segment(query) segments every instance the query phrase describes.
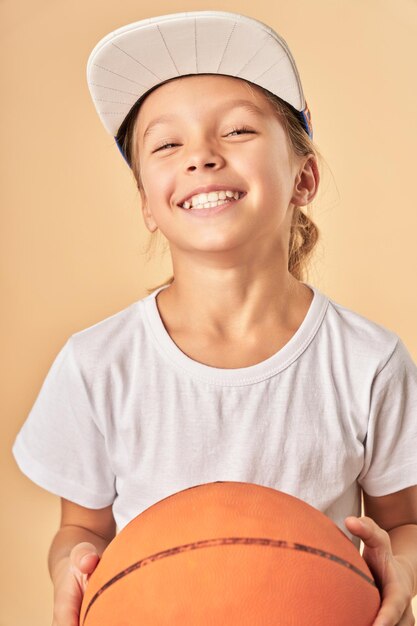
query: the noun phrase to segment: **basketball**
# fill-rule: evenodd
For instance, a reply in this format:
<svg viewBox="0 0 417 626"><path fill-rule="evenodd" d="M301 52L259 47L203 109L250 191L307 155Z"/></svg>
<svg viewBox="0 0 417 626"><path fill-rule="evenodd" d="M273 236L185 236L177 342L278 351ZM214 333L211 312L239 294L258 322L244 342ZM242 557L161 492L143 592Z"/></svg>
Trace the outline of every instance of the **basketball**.
<svg viewBox="0 0 417 626"><path fill-rule="evenodd" d="M380 605L380 595L368 566L355 546L333 521L315 508L297 498L271 488L250 483L226 481L203 484L183 490L161 500L144 511L123 528L108 546L88 582L80 612L80 626L299 626L372 626Z"/></svg>

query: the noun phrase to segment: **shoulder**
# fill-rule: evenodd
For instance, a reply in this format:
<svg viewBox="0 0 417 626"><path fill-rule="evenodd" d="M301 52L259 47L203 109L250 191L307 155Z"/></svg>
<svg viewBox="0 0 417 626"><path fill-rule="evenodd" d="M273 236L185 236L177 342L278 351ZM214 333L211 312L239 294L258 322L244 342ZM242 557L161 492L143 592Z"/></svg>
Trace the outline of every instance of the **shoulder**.
<svg viewBox="0 0 417 626"><path fill-rule="evenodd" d="M79 369L83 370L87 374L93 375L114 364L125 362L137 344L141 344L145 335L143 306L142 305L144 298L132 303L123 309L83 329L72 334L67 342L68 348Z"/></svg>
<svg viewBox="0 0 417 626"><path fill-rule="evenodd" d="M388 345L394 347L399 338L395 332L381 324L329 298L329 309L328 313L334 326L340 331L344 333L352 339L358 342L366 342L367 345Z"/></svg>
<svg viewBox="0 0 417 626"><path fill-rule="evenodd" d="M403 345L399 336L394 331L341 304L328 297L329 302L322 330L325 336L334 357L340 359L346 359L350 361L349 365L353 367L357 364L363 364L371 367L375 374L382 370L396 350Z"/></svg>

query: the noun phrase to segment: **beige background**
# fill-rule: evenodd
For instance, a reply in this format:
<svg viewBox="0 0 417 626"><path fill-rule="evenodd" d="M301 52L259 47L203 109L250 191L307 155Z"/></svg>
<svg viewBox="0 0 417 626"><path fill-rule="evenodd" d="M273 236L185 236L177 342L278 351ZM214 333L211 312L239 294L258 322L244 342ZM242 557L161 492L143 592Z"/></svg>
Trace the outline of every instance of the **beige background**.
<svg viewBox="0 0 417 626"><path fill-rule="evenodd" d="M416 227L416 126L417 94L415 76L417 29L417 2L413 0L256 0L202 2L67 0L0 0L0 52L2 79L1 117L2 276L3 303L1 309L2 374L1 467L2 485L0 626L44 626L51 622L52 590L46 566L47 549L59 522L59 499L34 485L17 469L10 452L16 434L31 407L54 357L69 335L107 317L146 295L145 290L170 275L169 255L160 247L148 263L142 250L148 239L130 172L96 116L86 85L85 68L89 53L100 38L117 27L153 15L193 9L220 9L240 12L267 22L285 37L296 58L313 119L315 139L327 162L314 212L322 237L309 280L333 299L398 333L417 361Z"/></svg>

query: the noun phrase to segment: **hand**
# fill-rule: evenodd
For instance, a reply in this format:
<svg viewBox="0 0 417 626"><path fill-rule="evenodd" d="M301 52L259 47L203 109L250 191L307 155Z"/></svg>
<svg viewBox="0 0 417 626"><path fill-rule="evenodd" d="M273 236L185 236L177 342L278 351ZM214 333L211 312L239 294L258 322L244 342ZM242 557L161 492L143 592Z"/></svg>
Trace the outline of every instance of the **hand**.
<svg viewBox="0 0 417 626"><path fill-rule="evenodd" d="M96 567L100 559L98 552L93 544L87 542L83 542L74 546L71 551L70 556L63 559L56 568L56 572L54 578L54 604L53 621L52 626L79 626L79 614L84 594L89 577Z"/></svg>
<svg viewBox="0 0 417 626"><path fill-rule="evenodd" d="M394 556L392 550L391 541L388 532L383 529L370 517L358 517L350 516L345 519L345 525L349 532L363 540L364 546L363 557L371 571L382 596L382 604L375 620L371 626L412 626L416 623L412 611L413 583L413 575L411 567L406 558L400 555Z"/></svg>

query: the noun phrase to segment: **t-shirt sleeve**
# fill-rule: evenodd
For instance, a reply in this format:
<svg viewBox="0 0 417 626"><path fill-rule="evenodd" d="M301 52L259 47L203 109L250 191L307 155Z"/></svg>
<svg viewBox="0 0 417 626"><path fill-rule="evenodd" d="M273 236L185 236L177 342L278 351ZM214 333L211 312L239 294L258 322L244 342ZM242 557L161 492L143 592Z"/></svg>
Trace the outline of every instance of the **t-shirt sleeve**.
<svg viewBox="0 0 417 626"><path fill-rule="evenodd" d="M372 496L383 496L417 484L417 366L399 337L394 350L384 366L374 378L371 393L368 429L365 441L365 454L364 465L358 481L365 492Z"/></svg>
<svg viewBox="0 0 417 626"><path fill-rule="evenodd" d="M16 461L21 471L39 486L59 496L86 507L97 509L110 505L115 499L115 477L111 470L103 434L100 430L90 402L85 380L75 359L71 336L58 354L49 370L34 404L15 440L12 450Z"/></svg>

